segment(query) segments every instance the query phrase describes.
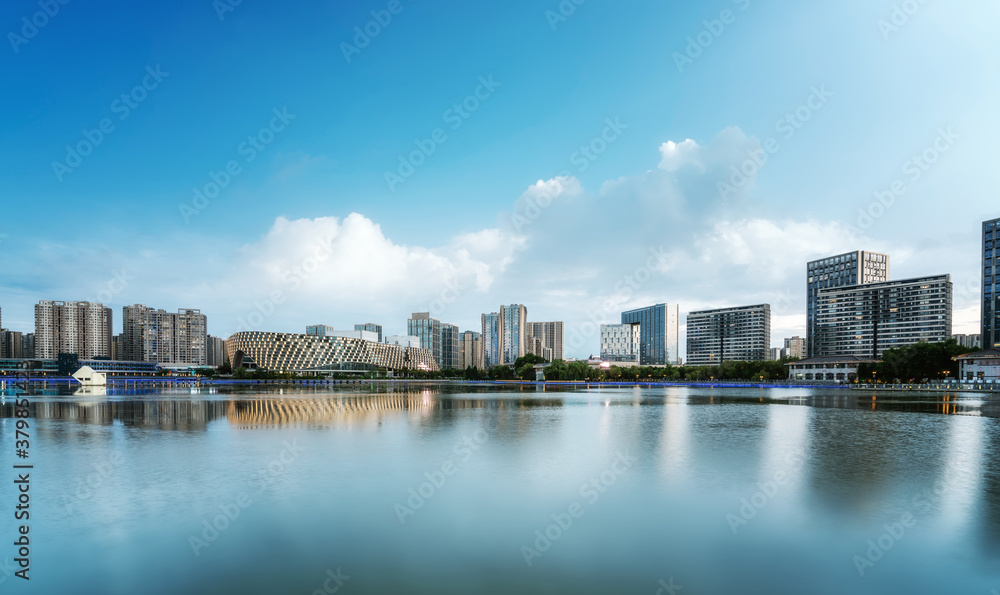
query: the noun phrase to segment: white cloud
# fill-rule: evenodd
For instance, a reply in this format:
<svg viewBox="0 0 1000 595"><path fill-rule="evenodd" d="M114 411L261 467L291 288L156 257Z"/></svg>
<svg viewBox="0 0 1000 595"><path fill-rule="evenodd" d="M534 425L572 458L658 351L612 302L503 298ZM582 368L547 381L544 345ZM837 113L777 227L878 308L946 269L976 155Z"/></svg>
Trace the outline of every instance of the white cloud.
<svg viewBox="0 0 1000 595"><path fill-rule="evenodd" d="M683 167L689 165L693 165L704 172L704 167L699 155L701 147L692 139L687 139L679 143L672 141L668 141L662 144L659 148L661 156L661 160L658 167L669 172L674 172Z"/></svg>

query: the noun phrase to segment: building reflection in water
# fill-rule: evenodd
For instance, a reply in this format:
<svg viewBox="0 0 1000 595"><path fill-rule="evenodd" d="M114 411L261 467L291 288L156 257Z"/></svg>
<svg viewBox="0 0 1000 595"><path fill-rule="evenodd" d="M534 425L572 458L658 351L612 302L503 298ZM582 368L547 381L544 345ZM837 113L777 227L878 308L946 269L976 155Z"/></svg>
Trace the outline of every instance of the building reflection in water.
<svg viewBox="0 0 1000 595"><path fill-rule="evenodd" d="M670 391L664 397L662 409L662 436L660 441L659 464L660 469L664 476L673 482L680 484L686 483L692 473L692 457L690 451L690 428L692 408L688 404L686 396Z"/></svg>

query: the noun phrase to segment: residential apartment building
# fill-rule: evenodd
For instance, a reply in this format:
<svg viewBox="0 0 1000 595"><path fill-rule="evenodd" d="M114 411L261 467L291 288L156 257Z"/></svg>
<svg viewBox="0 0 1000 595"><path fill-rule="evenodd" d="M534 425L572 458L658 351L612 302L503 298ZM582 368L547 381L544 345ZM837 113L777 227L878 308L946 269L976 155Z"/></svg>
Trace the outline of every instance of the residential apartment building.
<svg viewBox="0 0 1000 595"><path fill-rule="evenodd" d="M815 348L816 326L816 301L821 290L836 287L847 287L888 281L890 272L890 260L888 255L860 250L809 262L807 267L807 357L814 357L819 355Z"/></svg>
<svg viewBox="0 0 1000 595"><path fill-rule="evenodd" d="M679 348L679 306L675 304L663 304L631 310L621 314L621 324L639 324L640 340L639 364L644 365L672 365L680 363Z"/></svg>
<svg viewBox="0 0 1000 595"><path fill-rule="evenodd" d="M970 349L976 348L981 346L981 335L977 334L956 334L951 337L961 346Z"/></svg>
<svg viewBox="0 0 1000 595"><path fill-rule="evenodd" d="M725 361L766 361L770 356L770 323L771 313L769 304L709 310L690 313L687 318L687 365L693 366L706 365L718 365Z"/></svg>
<svg viewBox="0 0 1000 595"><path fill-rule="evenodd" d="M207 366L207 317L196 309L181 309L176 314L138 304L123 307L123 328L120 357L126 361L138 361L162 364L185 364Z"/></svg>
<svg viewBox="0 0 1000 595"><path fill-rule="evenodd" d="M909 346L921 342L944 342L952 337L952 284L949 275L943 275L845 287L836 287L819 290L816 301L815 340L811 341L817 357L832 356L854 356L863 358L880 359L885 350Z"/></svg>
<svg viewBox="0 0 1000 595"><path fill-rule="evenodd" d="M983 260L981 320L981 346L984 350L1000 347L1000 277L997 273L997 268L1000 264L997 260L1000 255L997 254L998 247L997 242L1000 238L1000 219L994 219L983 223Z"/></svg>
<svg viewBox="0 0 1000 595"><path fill-rule="evenodd" d="M6 329L0 329L0 358L5 358L20 359L24 358L23 351L23 334L18 331L13 331Z"/></svg>
<svg viewBox="0 0 1000 595"><path fill-rule="evenodd" d="M206 339L206 353L207 365L211 367L219 367L225 364L228 360L228 353L227 355L225 340L219 337L208 335Z"/></svg>
<svg viewBox="0 0 1000 595"><path fill-rule="evenodd" d="M484 368L488 368L499 365L503 363L501 353L501 315L497 312L486 314L482 314L482 336L484 355Z"/></svg>
<svg viewBox="0 0 1000 595"><path fill-rule="evenodd" d="M500 334L501 340L500 351L502 364L512 364L527 353L527 311L525 305L515 304L500 306Z"/></svg>
<svg viewBox="0 0 1000 595"><path fill-rule="evenodd" d="M112 310L102 304L85 302L42 301L35 305L35 352L32 357L40 359L56 359L60 353L75 354L81 359L110 358L112 350Z"/></svg>
<svg viewBox="0 0 1000 595"><path fill-rule="evenodd" d="M796 336L784 339L784 349L782 357L792 359L803 359L807 357L808 351L808 344L807 339Z"/></svg>
<svg viewBox="0 0 1000 595"><path fill-rule="evenodd" d="M479 369L485 369L483 346L483 342L481 333L470 331L465 331L459 335L459 369L465 369L471 367Z"/></svg>
<svg viewBox="0 0 1000 595"><path fill-rule="evenodd" d="M558 359L564 359L564 323L560 321L552 322L527 322L527 332L529 336L536 338L541 341L541 351L532 351L550 361Z"/></svg>

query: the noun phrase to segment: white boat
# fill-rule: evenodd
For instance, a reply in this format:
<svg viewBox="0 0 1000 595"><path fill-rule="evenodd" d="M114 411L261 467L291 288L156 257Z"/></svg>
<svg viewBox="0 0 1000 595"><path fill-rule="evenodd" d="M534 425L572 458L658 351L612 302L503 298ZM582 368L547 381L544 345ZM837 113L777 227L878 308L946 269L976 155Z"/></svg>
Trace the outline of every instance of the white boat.
<svg viewBox="0 0 1000 595"><path fill-rule="evenodd" d="M106 374L97 372L88 366L83 366L71 376L83 386L87 387L102 386L106 386L107 384Z"/></svg>

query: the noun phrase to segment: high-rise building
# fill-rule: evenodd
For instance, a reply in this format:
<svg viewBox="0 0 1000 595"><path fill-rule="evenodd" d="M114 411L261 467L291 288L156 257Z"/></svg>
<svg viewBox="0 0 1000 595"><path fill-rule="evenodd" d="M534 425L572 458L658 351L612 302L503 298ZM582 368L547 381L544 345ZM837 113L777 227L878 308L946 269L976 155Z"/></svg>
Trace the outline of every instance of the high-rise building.
<svg viewBox="0 0 1000 595"><path fill-rule="evenodd" d="M444 323L440 324L441 340L441 358L439 365L441 369L458 369L460 366L460 353L459 328L455 325Z"/></svg>
<svg viewBox="0 0 1000 595"><path fill-rule="evenodd" d="M970 349L981 347L982 343L980 334L956 334L951 337L961 346Z"/></svg>
<svg viewBox="0 0 1000 595"><path fill-rule="evenodd" d="M944 342L952 337L952 284L949 275L943 275L846 287L835 287L819 290L816 301L816 316L814 349L815 357L832 356L853 356L865 358L880 359L886 349L905 347L920 342Z"/></svg>
<svg viewBox="0 0 1000 595"><path fill-rule="evenodd" d="M35 353L33 357L40 359L56 359L59 354L76 354L81 359L110 358L112 349L112 310L101 304L85 302L67 302L42 300L35 307Z"/></svg>
<svg viewBox="0 0 1000 595"><path fill-rule="evenodd" d="M847 287L888 281L890 272L890 259L888 255L860 250L809 262L807 266L807 357L817 357L814 338L816 334L816 300L820 290L836 287Z"/></svg>
<svg viewBox="0 0 1000 595"><path fill-rule="evenodd" d="M621 313L621 324L639 324L640 343L639 364L644 365L656 365L679 364L680 360L679 351L679 306L675 304L668 304L664 303Z"/></svg>
<svg viewBox="0 0 1000 595"><path fill-rule="evenodd" d="M779 361L785 358L787 353L785 348L779 347L771 347L768 360L771 361Z"/></svg>
<svg viewBox="0 0 1000 595"><path fill-rule="evenodd" d="M23 335L22 340L22 357L28 359L36 358L36 335L33 333L28 333Z"/></svg>
<svg viewBox="0 0 1000 595"><path fill-rule="evenodd" d="M6 329L0 329L0 350L3 353L0 358L6 358L19 359L24 358L23 351L23 334L18 331L13 331Z"/></svg>
<svg viewBox="0 0 1000 595"><path fill-rule="evenodd" d="M807 352L808 348L806 339L796 336L784 339L784 348L782 358L801 359L807 357Z"/></svg>
<svg viewBox="0 0 1000 595"><path fill-rule="evenodd" d="M162 364L178 364L207 365L207 317L196 309L182 309L175 314L138 304L123 307L122 358L127 361L139 361Z"/></svg>
<svg viewBox="0 0 1000 595"><path fill-rule="evenodd" d="M219 337L208 335L206 339L206 364L211 367L220 367L228 360L228 356L225 344L225 340Z"/></svg>
<svg viewBox="0 0 1000 595"><path fill-rule="evenodd" d="M112 360L120 361L124 360L124 333L120 333L113 336L112 341L112 354L111 356Z"/></svg>
<svg viewBox="0 0 1000 595"><path fill-rule="evenodd" d="M527 311L525 305L515 304L500 307L500 334L502 342L500 349L502 364L512 364L527 353Z"/></svg>
<svg viewBox="0 0 1000 595"><path fill-rule="evenodd" d="M354 330L359 331L364 331L374 333L377 335L377 342L382 342L383 334L382 326L374 323L365 323L363 324L358 324L354 325Z"/></svg>
<svg viewBox="0 0 1000 595"><path fill-rule="evenodd" d="M718 309L690 313L687 318L687 364L691 366L708 365L718 365L725 361L766 361L770 355L770 304L752 306Z"/></svg>
<svg viewBox="0 0 1000 595"><path fill-rule="evenodd" d="M602 360L612 362L620 362L639 363L641 348L641 324L616 324L606 325L602 324L600 328L601 338L600 356Z"/></svg>
<svg viewBox="0 0 1000 595"><path fill-rule="evenodd" d="M564 324L560 321L555 321L551 322L527 322L527 331L529 336L537 338L541 341L542 349L536 354L545 358L550 361L560 359L564 359L564 353L563 334ZM548 356L544 355L547 353L551 354Z"/></svg>
<svg viewBox="0 0 1000 595"><path fill-rule="evenodd" d="M984 350L1000 347L1000 277L997 273L997 268L1000 264L997 260L997 242L1000 237L1000 219L994 219L983 223L983 273L981 319L981 346Z"/></svg>
<svg viewBox="0 0 1000 595"><path fill-rule="evenodd" d="M418 312L411 315L407 322L407 335L419 337L421 341L421 348L428 349L432 354L439 367L443 368L442 363L442 341L441 324L440 320L431 317L429 312Z"/></svg>
<svg viewBox="0 0 1000 595"><path fill-rule="evenodd" d="M488 368L499 365L503 362L501 354L501 347L502 343L501 336L501 317L499 313L495 312L487 314L482 314L482 338L484 354L484 368Z"/></svg>
<svg viewBox="0 0 1000 595"><path fill-rule="evenodd" d="M485 366L483 359L483 343L481 334L473 331L466 331L460 334L459 369L465 369L471 367L484 370Z"/></svg>

